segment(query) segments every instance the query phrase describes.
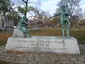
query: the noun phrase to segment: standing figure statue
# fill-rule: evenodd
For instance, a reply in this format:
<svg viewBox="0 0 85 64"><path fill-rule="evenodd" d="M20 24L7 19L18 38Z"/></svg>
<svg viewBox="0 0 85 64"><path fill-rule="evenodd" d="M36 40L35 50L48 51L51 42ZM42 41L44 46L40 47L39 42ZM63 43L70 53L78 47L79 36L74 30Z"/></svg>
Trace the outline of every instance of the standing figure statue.
<svg viewBox="0 0 85 64"><path fill-rule="evenodd" d="M62 6L61 6L59 11L58 14L54 15L57 16L59 15L60 17L60 22L62 26L62 37L64 37L64 27L66 23L66 30L68 39L69 37L69 21L70 11L68 7L68 5L64 5Z"/></svg>

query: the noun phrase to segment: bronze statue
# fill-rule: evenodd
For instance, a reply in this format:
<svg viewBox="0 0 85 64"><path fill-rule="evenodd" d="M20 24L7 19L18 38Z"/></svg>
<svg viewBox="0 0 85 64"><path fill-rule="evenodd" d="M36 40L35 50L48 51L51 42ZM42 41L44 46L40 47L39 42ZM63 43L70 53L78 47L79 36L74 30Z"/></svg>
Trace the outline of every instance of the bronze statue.
<svg viewBox="0 0 85 64"><path fill-rule="evenodd" d="M68 5L65 5L61 6L59 11L58 14L54 15L57 16L59 15L60 17L60 22L62 26L62 37L64 37L64 26L66 23L66 30L68 39L69 37L69 22L70 10L68 7Z"/></svg>

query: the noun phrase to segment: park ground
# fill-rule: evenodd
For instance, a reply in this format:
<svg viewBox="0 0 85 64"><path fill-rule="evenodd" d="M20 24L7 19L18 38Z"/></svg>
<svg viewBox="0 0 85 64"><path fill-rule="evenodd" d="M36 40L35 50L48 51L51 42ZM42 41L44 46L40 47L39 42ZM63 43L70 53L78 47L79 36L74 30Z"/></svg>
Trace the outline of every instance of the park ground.
<svg viewBox="0 0 85 64"><path fill-rule="evenodd" d="M70 36L72 36L74 37L77 38L79 45L82 50L81 52L83 54L79 56L78 55L67 55L67 56L65 56L64 55L62 56L62 54L59 55L58 57L59 57L59 59L63 59L63 62L65 60L65 61L68 61L74 64L84 64L85 61L84 60L85 60L85 52L84 51L85 51L85 29L76 29L76 28L73 29L74 28L70 29ZM61 28L40 28L40 29L32 29L32 30L29 30L29 32L31 36L62 36L62 31ZM3 48L4 44L6 44L8 37L11 37L12 36L12 32L9 32L9 31L0 31L0 48ZM46 54L43 53L38 55L38 56L41 55L42 58L42 55L45 55L50 58L51 56L56 56L57 57L58 54L49 54L49 57L47 53ZM0 61L0 64L9 64L9 62ZM75 63L67 59L73 59L75 61ZM69 56L73 56L71 58L68 58ZM78 59L83 61L82 62L81 61L78 61ZM19 55L19 56L22 56L23 59L23 55ZM2 54L2 58L4 53L2 54L2 53L1 54ZM84 56L84 58L80 56ZM59 56L62 56L62 57L59 57ZM36 57L36 58L39 58L39 57ZM34 54L33 52L32 55ZM67 31L65 30L65 32ZM28 55L30 55L29 53ZM47 59L48 61L49 59ZM63 64L62 62L61 64ZM37 53L34 53L37 54ZM35 57L35 54L34 57ZM45 59L46 59L44 56ZM65 34L66 35L66 33ZM32 57L33 58L33 56ZM55 57L54 58L55 59ZM75 58L75 57L77 57ZM55 61L53 60L53 61ZM3 52L3 51L2 52ZM84 53L83 53L84 52ZM10 54L10 53L9 53ZM10 56L10 55L9 55ZM28 56L29 57L29 56ZM67 57L68 56L68 57ZM66 58L65 58L66 57ZM52 58L51 58L52 59ZM57 59L57 58L56 58ZM65 59L66 59L66 60ZM11 63L12 64L12 63Z"/></svg>

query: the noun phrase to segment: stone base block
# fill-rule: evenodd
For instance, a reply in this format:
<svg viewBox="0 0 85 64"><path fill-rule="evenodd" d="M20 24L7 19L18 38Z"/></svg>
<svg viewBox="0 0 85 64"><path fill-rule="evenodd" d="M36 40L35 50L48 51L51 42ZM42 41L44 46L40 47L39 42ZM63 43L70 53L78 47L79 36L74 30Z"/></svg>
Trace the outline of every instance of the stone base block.
<svg viewBox="0 0 85 64"><path fill-rule="evenodd" d="M5 49L7 50L20 51L23 52L21 51L26 52L50 52L59 53L74 54L80 54L78 43L76 38L73 37L67 38L58 37L54 36L32 36L34 37L26 38L11 38L13 37L8 38L8 39Z"/></svg>

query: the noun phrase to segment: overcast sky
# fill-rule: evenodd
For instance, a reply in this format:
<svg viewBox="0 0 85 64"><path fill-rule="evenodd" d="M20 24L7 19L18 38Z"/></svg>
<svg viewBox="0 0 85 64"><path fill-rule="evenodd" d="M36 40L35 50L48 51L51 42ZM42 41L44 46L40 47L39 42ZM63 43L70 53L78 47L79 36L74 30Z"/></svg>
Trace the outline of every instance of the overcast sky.
<svg viewBox="0 0 85 64"><path fill-rule="evenodd" d="M45 0L42 2L41 9L43 9L44 11L48 11L52 14L53 12L54 14L57 7L57 3L61 0ZM82 7L82 12L85 12L85 0L81 0L80 5L81 9Z"/></svg>
<svg viewBox="0 0 85 64"><path fill-rule="evenodd" d="M41 1L41 5L40 8L45 11L50 13L51 14L55 13L56 7L57 9L57 3L61 0L40 0ZM80 5L81 9L82 7L82 12L85 12L85 0L81 0ZM18 2L19 4L21 0L11 0L14 2L18 4ZM37 1L39 0L31 0L32 1L36 2Z"/></svg>

